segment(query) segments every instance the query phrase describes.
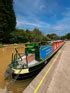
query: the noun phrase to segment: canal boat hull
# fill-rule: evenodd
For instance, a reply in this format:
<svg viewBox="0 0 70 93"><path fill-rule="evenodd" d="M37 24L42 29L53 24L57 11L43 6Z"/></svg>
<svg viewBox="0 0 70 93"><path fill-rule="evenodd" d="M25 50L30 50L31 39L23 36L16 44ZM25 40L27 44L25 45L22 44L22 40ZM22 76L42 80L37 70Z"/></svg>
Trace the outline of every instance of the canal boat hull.
<svg viewBox="0 0 70 93"><path fill-rule="evenodd" d="M54 56L57 52L63 45L59 47L58 47L50 56L46 58L47 59L43 61L38 63L38 64L35 65L29 68L28 67L29 72L21 74L19 74L17 79L20 80L27 79L25 78L30 78L37 75L42 69L49 61L48 61L52 56L53 58L53 54ZM16 78L17 76L17 74L13 73L12 74L12 78Z"/></svg>
<svg viewBox="0 0 70 93"><path fill-rule="evenodd" d="M35 44L30 44L26 45L25 52L26 53L22 55L17 51L19 50L15 49L15 54L13 55L12 53L12 59L11 63L8 67L11 69L6 71L7 72L12 72L11 75L12 73L12 78L16 79L14 80L20 79L20 80L28 78L33 76L40 72L43 67L47 64L49 59L63 46L64 42L65 41L60 40L58 41L53 41L48 44L49 43L44 44L46 43L37 44L39 43ZM6 76L8 75L7 73Z"/></svg>

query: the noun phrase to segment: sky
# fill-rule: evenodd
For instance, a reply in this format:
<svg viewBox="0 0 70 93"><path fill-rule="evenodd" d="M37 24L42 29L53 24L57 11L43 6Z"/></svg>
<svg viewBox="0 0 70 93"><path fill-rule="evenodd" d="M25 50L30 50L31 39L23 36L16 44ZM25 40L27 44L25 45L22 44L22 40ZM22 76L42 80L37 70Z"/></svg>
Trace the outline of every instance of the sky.
<svg viewBox="0 0 70 93"><path fill-rule="evenodd" d="M68 33L70 33L70 0L14 0L14 9L16 17L17 25L16 23L16 28L22 29L26 29L33 30L35 28L39 28L44 34L48 34L55 33L59 35L64 35Z"/></svg>

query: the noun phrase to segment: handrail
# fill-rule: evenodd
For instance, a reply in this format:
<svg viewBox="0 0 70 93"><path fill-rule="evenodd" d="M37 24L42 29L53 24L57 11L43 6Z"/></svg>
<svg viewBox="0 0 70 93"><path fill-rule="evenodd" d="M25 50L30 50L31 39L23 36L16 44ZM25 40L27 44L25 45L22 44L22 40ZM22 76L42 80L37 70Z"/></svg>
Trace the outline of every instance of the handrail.
<svg viewBox="0 0 70 93"><path fill-rule="evenodd" d="M18 54L22 62L22 58L18 52L16 48L15 49L16 53Z"/></svg>

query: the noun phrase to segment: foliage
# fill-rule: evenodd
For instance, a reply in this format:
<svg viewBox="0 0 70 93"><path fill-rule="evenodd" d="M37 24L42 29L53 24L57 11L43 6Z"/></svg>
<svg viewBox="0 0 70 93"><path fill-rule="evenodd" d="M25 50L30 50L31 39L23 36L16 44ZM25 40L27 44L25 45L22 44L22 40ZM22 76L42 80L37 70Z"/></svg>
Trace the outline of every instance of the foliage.
<svg viewBox="0 0 70 93"><path fill-rule="evenodd" d="M13 10L13 0L0 0L0 42L2 42L6 43L4 42L8 43L9 41L10 35L9 37L10 32L12 32L15 28L16 23L16 19L15 14Z"/></svg>
<svg viewBox="0 0 70 93"><path fill-rule="evenodd" d="M70 40L70 33L65 34L67 35L61 36L62 41L63 40Z"/></svg>
<svg viewBox="0 0 70 93"><path fill-rule="evenodd" d="M27 39L26 32L23 30L19 30L17 29L11 33L10 36L10 41L9 39L10 43L20 43L24 42L24 43L28 41Z"/></svg>
<svg viewBox="0 0 70 93"><path fill-rule="evenodd" d="M56 34L54 33L50 34L47 34L47 38L48 37L52 40L57 40L61 38Z"/></svg>
<svg viewBox="0 0 70 93"><path fill-rule="evenodd" d="M44 41L49 40L49 38L42 34L42 32L37 28L33 29L32 31L26 30L17 29L10 34L10 40L9 38L10 41L8 42L13 43L19 43L32 42L39 42L44 40L46 40Z"/></svg>

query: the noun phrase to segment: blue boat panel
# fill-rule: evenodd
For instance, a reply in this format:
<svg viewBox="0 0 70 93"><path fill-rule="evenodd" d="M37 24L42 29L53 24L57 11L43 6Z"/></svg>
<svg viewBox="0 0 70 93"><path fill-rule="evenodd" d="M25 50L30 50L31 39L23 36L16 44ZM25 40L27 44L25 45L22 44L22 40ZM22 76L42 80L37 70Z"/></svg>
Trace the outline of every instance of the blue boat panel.
<svg viewBox="0 0 70 93"><path fill-rule="evenodd" d="M47 45L45 46L41 46L40 49L40 57L43 61L44 60L49 56L51 55L53 51L52 46L53 45Z"/></svg>

